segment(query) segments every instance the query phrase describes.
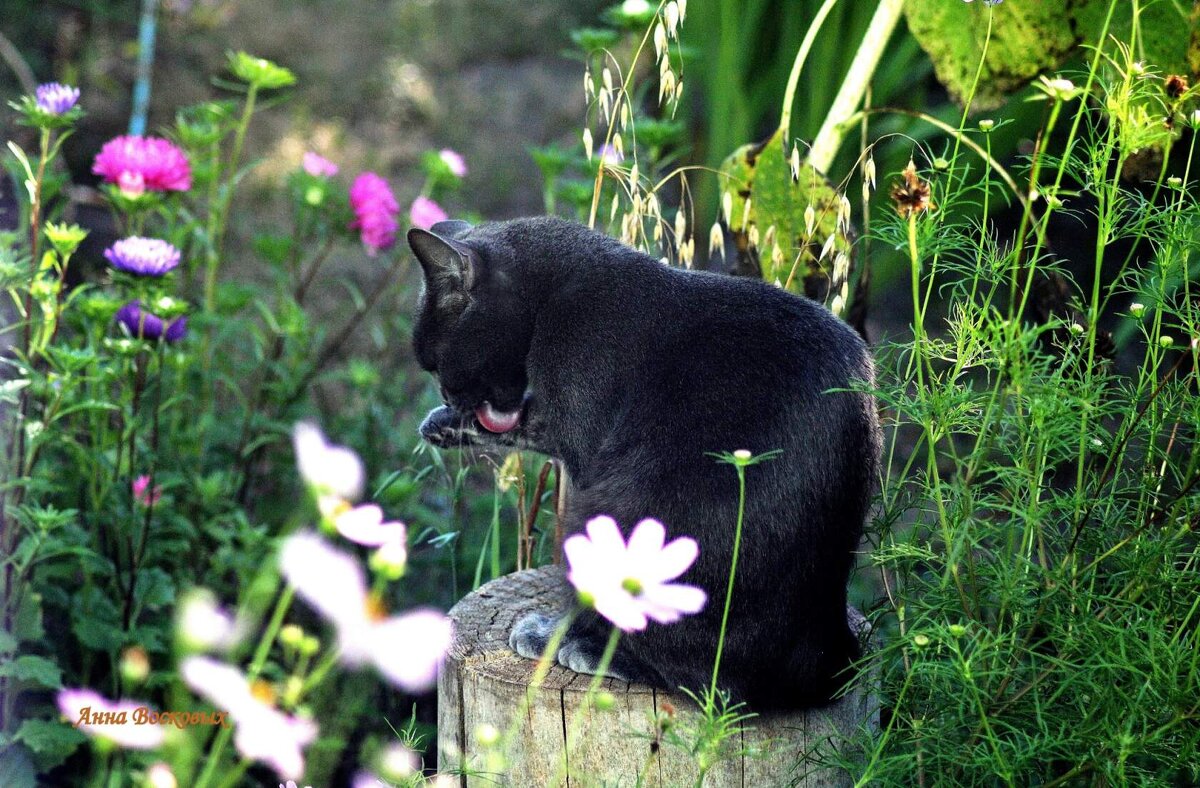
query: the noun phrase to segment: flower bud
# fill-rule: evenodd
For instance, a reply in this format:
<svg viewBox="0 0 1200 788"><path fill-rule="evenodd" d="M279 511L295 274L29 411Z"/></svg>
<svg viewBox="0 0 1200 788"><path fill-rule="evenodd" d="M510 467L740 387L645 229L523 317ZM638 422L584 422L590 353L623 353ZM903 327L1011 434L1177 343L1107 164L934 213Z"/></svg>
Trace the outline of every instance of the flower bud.
<svg viewBox="0 0 1200 788"><path fill-rule="evenodd" d="M150 663L146 650L140 646L131 646L122 653L120 664L120 669L122 677L131 684L138 685L142 684L148 676L150 671Z"/></svg>
<svg viewBox="0 0 1200 788"><path fill-rule="evenodd" d="M978 122L978 126L980 130L986 133L992 131L995 126L995 121L991 119L983 119Z"/></svg>
<svg viewBox="0 0 1200 788"><path fill-rule="evenodd" d="M1141 318L1145 314L1146 308L1144 304L1136 302L1131 304L1129 310L1132 317Z"/></svg>

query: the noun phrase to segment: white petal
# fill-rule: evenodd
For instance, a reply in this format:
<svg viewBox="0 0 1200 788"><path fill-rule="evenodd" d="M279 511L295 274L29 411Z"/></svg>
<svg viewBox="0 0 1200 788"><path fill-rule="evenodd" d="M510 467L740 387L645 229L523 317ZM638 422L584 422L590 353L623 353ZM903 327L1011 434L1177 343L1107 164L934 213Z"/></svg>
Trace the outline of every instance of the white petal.
<svg viewBox="0 0 1200 788"><path fill-rule="evenodd" d="M679 537L665 546L650 565L641 567L645 574L638 576L645 581L659 582L673 579L684 573L693 563L698 555L699 550L696 541L689 537Z"/></svg>
<svg viewBox="0 0 1200 788"><path fill-rule="evenodd" d="M644 519L636 525L629 538L628 547L629 554L636 559L641 556L652 556L662 550L665 539L665 529L662 523L653 519Z"/></svg>
<svg viewBox="0 0 1200 788"><path fill-rule="evenodd" d="M452 626L450 620L441 613L430 610L419 610L375 624L371 632L371 659L377 668L389 681L411 692L425 691L435 683L438 669L452 638Z"/></svg>
<svg viewBox="0 0 1200 788"><path fill-rule="evenodd" d="M645 615L641 608L627 592L621 591L617 593L612 593L596 597L595 605L596 611L625 632L644 630L648 623Z"/></svg>
<svg viewBox="0 0 1200 788"><path fill-rule="evenodd" d="M383 522L383 513L379 506L372 504L358 506L335 517L334 522L337 531L348 540L364 546L378 547L390 542L406 540L405 524L398 522Z"/></svg>
<svg viewBox="0 0 1200 788"><path fill-rule="evenodd" d="M613 518L606 516L598 516L588 521L586 527L588 536L596 553L597 558L602 558L606 560L616 559L625 555L626 547L619 526Z"/></svg>
<svg viewBox="0 0 1200 788"><path fill-rule="evenodd" d="M369 625L366 615L367 588L365 578L359 562L348 555L330 547L321 539L312 533L300 533L287 538L280 552L280 566L286 579L306 601L332 622L337 629L343 660L349 664L359 664L366 656Z"/></svg>
<svg viewBox="0 0 1200 788"><path fill-rule="evenodd" d="M330 444L319 428L309 422L300 422L293 427L293 441L298 471L307 483L324 493L330 493L347 500L356 500L361 495L365 477L365 473L362 462L354 452L347 448Z"/></svg>
<svg viewBox="0 0 1200 788"><path fill-rule="evenodd" d="M665 584L648 587L639 599L647 605L647 614L661 622L666 623L660 616L672 616L671 620L678 620L678 613L698 613L707 602L707 594L701 589L693 586L681 584Z"/></svg>

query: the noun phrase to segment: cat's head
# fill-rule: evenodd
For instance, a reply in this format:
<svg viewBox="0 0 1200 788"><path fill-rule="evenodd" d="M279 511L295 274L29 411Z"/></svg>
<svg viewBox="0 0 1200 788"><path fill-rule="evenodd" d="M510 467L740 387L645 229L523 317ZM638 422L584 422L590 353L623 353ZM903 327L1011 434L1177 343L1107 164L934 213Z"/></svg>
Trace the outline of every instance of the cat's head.
<svg viewBox="0 0 1200 788"><path fill-rule="evenodd" d="M527 387L525 362L533 329L533 317L509 248L463 221L448 221L435 224L428 230L414 228L407 233L408 242L422 268L424 279L413 337L414 350L420 366L438 377L445 403L464 417L474 417L484 429L494 433L508 432L520 425Z"/></svg>

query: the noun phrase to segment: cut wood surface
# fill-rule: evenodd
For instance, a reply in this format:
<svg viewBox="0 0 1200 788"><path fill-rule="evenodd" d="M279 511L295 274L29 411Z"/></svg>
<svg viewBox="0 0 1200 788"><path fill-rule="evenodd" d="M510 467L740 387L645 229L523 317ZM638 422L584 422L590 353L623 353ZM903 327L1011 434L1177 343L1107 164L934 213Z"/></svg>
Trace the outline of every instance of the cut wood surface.
<svg viewBox="0 0 1200 788"><path fill-rule="evenodd" d="M450 611L456 634L438 682L438 746L440 771L458 775L461 786L512 786L520 788L554 785L594 786L694 786L699 768L691 755L664 740L656 720L668 715L676 730L685 731L699 720L698 708L688 697L614 679L603 679L599 688L616 698L611 708L601 710L587 703L567 756L569 777L563 775L564 742L585 699L591 677L553 665L519 721L513 721L525 700L537 663L517 656L507 646L512 623L530 611L553 612L552 602L565 579L559 566L519 572L490 582L462 600ZM714 788L766 786L838 786L852 784L848 774L820 762L844 735L862 726L877 727L877 705L873 694L856 689L834 703L821 709L757 716L743 723L744 732L731 743L736 754L712 767L703 784ZM515 724L514 733L503 756L500 745L479 741L479 732L489 727L503 735ZM867 626L860 613L850 610L851 626L862 634Z"/></svg>

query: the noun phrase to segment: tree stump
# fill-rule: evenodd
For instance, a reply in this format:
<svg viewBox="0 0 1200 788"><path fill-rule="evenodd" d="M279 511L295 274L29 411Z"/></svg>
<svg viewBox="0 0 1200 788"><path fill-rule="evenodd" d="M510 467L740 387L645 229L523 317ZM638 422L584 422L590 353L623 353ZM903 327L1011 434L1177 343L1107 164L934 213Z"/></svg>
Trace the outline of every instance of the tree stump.
<svg viewBox="0 0 1200 788"><path fill-rule="evenodd" d="M554 589L566 582L560 566L518 572L490 582L460 601L450 612L456 631L438 682L438 737L439 771L457 776L462 788L496 785L532 788L549 785L557 779L566 786L562 763L566 738L593 678L553 665L522 718L516 723L537 663L518 656L507 647L512 623L530 611L553 612ZM700 717L696 705L686 696L613 679L603 679L599 687L616 698L612 708L601 710L590 704L582 714L568 757L569 785L636 786L693 786L699 768L689 753L658 740L654 721L659 713L671 713L675 727L685 729ZM758 716L744 722L740 742L733 741L735 750L761 753L737 755L717 763L706 775L704 786L839 786L852 784L848 773L818 762L820 752L828 753L843 736L863 726L878 727L877 704L872 693L857 688L834 703L821 709ZM478 741L480 726L491 726L503 736L515 724L515 731L501 760L498 745ZM868 627L860 613L849 610L852 628L865 638Z"/></svg>

